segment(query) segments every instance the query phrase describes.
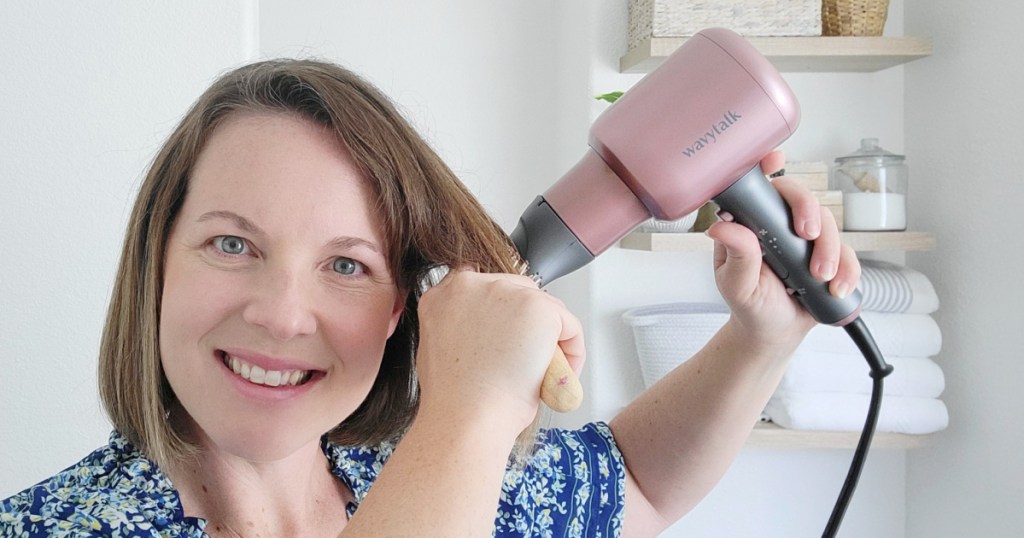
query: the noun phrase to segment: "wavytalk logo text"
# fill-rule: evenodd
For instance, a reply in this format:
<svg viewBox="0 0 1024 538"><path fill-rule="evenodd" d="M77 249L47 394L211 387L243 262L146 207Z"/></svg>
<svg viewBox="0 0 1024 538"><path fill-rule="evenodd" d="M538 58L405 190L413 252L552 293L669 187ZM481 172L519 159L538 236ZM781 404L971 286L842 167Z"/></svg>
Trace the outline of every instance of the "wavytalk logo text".
<svg viewBox="0 0 1024 538"><path fill-rule="evenodd" d="M708 131L694 141L693 144L684 149L683 152L687 157L692 157L707 146L716 142L718 135L722 134L734 124L742 118L742 115L730 110L722 116L721 121L717 121L711 125Z"/></svg>

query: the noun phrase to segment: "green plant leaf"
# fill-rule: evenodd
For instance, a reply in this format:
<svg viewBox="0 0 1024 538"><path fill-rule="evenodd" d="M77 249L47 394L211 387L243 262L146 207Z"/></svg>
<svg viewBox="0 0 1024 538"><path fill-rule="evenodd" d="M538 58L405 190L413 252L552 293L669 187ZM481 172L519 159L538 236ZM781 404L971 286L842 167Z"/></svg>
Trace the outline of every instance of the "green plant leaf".
<svg viewBox="0 0 1024 538"><path fill-rule="evenodd" d="M595 99L599 100L603 100L608 102L613 103L625 93L621 91L614 91L611 92L595 96Z"/></svg>

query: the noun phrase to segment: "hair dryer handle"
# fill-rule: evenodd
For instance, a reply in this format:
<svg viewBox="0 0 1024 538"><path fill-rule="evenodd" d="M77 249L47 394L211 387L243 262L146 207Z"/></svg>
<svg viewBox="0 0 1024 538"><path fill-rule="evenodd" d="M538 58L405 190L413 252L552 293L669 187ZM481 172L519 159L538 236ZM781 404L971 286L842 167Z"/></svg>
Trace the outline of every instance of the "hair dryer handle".
<svg viewBox="0 0 1024 538"><path fill-rule="evenodd" d="M798 236L793 229L791 210L778 192L764 175L759 164L712 200L724 211L730 213L736 222L753 231L760 241L765 262L790 290L803 307L820 323L843 326L854 320L860 314L861 294L859 289L842 299L830 294L827 282L819 281L810 274L809 266L813 247L812 243Z"/></svg>

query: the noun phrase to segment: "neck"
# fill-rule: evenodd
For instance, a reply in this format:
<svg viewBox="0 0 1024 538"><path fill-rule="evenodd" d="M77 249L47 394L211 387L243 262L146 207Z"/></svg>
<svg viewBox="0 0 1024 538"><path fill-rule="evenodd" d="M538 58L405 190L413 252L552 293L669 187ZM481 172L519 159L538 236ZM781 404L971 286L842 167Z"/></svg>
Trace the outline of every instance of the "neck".
<svg viewBox="0 0 1024 538"><path fill-rule="evenodd" d="M198 436L202 450L194 459L176 463L167 473L178 490L185 515L207 520L206 531L212 536L312 536L337 535L347 522L345 506L353 497L343 483L331 474L329 462L319 447L319 440L315 440L283 458L272 461L253 461L222 450L203 436Z"/></svg>

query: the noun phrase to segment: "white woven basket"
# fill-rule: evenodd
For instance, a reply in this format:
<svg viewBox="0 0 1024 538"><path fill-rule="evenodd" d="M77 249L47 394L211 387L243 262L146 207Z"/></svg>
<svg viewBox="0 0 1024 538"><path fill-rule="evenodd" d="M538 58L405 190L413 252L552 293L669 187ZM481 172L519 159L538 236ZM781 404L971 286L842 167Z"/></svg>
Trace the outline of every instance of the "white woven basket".
<svg viewBox="0 0 1024 538"><path fill-rule="evenodd" d="M652 217L640 225L639 229L643 232L688 232L692 229L697 217L697 210L676 220L669 221L656 219Z"/></svg>
<svg viewBox="0 0 1024 538"><path fill-rule="evenodd" d="M725 27L745 36L821 36L822 24L821 14L822 0L746 0L729 2L718 0L629 0L629 29L628 48L633 49L644 40L653 37L681 37L694 35L701 30L711 27Z"/></svg>
<svg viewBox="0 0 1024 538"><path fill-rule="evenodd" d="M635 308L623 313L623 321L632 327L640 365L645 386L650 387L670 371L687 360L703 347L725 323L729 316L727 307L719 304L701 303L673 303Z"/></svg>

